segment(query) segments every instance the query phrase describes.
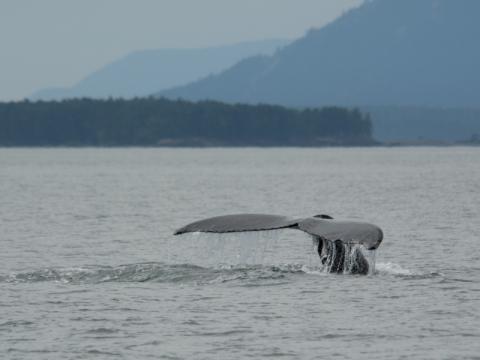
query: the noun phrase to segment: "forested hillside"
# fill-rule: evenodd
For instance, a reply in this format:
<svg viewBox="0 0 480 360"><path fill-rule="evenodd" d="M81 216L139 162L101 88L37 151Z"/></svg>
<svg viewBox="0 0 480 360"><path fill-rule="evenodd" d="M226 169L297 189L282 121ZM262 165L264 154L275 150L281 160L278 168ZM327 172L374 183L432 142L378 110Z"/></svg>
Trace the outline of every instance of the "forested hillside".
<svg viewBox="0 0 480 360"><path fill-rule="evenodd" d="M267 105L231 105L209 101L197 103L150 98L140 98L131 100L96 100L86 99L66 100L59 102L22 102L0 103L0 146L249 146L311 146L334 145L372 145L370 118L358 111L334 107L299 110Z"/></svg>

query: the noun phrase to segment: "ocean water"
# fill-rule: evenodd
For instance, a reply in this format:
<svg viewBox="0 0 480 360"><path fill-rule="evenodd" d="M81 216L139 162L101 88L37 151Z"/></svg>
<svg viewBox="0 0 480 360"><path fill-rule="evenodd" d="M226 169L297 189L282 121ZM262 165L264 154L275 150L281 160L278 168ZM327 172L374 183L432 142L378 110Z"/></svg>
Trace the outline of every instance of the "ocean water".
<svg viewBox="0 0 480 360"><path fill-rule="evenodd" d="M480 359L480 148L457 147L429 148L242 149L0 149L0 359L248 359ZM293 230L249 234L172 236L173 230L190 222L211 216L244 212L280 214L298 216L329 214L335 218L373 222L383 228L386 237L376 254L376 271L368 276L328 274L323 271L308 236Z"/></svg>

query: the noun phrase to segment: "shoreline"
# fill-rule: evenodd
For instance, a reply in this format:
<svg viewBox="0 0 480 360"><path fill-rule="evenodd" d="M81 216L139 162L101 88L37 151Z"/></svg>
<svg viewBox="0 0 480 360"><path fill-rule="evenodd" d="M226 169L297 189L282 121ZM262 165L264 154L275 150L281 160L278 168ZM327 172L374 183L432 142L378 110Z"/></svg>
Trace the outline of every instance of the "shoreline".
<svg viewBox="0 0 480 360"><path fill-rule="evenodd" d="M325 149L348 148L426 148L430 147L435 148L462 147L480 147L478 143L473 144L465 143L427 143L423 144L413 143L396 143L392 144L388 143L382 143L371 145L361 145L357 144L347 145L325 145L321 146L307 145L257 145L253 144L235 145L67 145L69 144L61 145L0 145L0 149L125 149L129 148L136 149L232 149L247 148L270 149L283 149L287 148L298 149Z"/></svg>

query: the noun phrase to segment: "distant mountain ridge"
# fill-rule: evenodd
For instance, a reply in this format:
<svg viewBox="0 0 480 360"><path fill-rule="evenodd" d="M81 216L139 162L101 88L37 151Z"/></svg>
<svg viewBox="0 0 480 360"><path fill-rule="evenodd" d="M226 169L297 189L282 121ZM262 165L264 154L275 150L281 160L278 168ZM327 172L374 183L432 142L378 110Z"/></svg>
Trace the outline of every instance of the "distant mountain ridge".
<svg viewBox="0 0 480 360"><path fill-rule="evenodd" d="M225 71L184 86L176 87L157 94L161 96L191 100L209 99L230 102L279 104L289 106L391 106L450 107L480 107L480 47L477 42L480 37L480 0L371 0L352 10L330 24L318 30L312 30L305 36L270 56L257 56L246 59Z"/></svg>
<svg viewBox="0 0 480 360"><path fill-rule="evenodd" d="M48 88L36 92L30 98L34 100L58 100L68 98L78 98L82 97L97 98L117 97L128 98L146 96L163 89L185 84L211 74L220 72L233 65L240 60L253 55L264 54L271 54L277 49L287 44L289 40L279 39L272 39L259 41L246 42L230 45L192 49L158 49L137 51L109 64L94 72L70 88Z"/></svg>

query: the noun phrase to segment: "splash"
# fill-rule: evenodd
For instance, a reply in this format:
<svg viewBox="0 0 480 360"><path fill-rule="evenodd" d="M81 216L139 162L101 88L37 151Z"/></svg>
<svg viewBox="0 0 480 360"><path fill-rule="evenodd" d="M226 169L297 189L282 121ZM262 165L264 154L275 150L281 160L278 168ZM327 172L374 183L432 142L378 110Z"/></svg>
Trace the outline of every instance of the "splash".
<svg viewBox="0 0 480 360"><path fill-rule="evenodd" d="M438 277L446 280L445 274L435 271L426 271L413 270L405 268L398 264L389 262L385 263L378 263L377 267L376 274L382 276L391 276L400 278L405 279L416 280L436 278Z"/></svg>
<svg viewBox="0 0 480 360"><path fill-rule="evenodd" d="M389 262L387 263L379 263L377 266L377 273L383 275L409 276L418 275L418 274L397 264Z"/></svg>

